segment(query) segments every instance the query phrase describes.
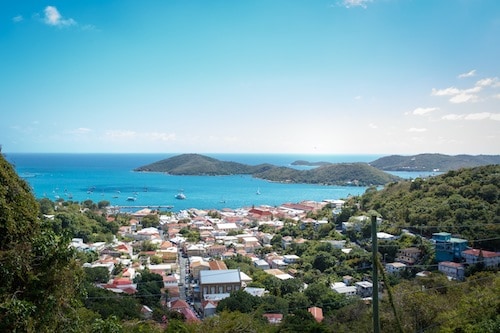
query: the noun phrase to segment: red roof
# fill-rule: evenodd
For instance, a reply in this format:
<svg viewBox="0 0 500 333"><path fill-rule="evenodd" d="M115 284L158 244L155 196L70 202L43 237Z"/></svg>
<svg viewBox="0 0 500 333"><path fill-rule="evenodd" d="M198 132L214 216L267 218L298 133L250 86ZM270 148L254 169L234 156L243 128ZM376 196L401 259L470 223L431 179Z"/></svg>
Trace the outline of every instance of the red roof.
<svg viewBox="0 0 500 333"><path fill-rule="evenodd" d="M189 305L183 300L174 300L176 301L172 301L170 307L172 309L178 309L189 308Z"/></svg>
<svg viewBox="0 0 500 333"><path fill-rule="evenodd" d="M498 257L500 256L500 252L496 252L488 251L477 249L470 249L462 252L463 253L465 254L479 257L479 256L482 251L482 254L483 258L489 258Z"/></svg>
<svg viewBox="0 0 500 333"><path fill-rule="evenodd" d="M313 315L313 316L317 322L321 322L324 318L323 315L322 308L316 307L312 307L307 310Z"/></svg>
<svg viewBox="0 0 500 333"><path fill-rule="evenodd" d="M115 278L113 281L113 285L117 286L120 285L128 285L132 284L132 281L130 279L126 278Z"/></svg>

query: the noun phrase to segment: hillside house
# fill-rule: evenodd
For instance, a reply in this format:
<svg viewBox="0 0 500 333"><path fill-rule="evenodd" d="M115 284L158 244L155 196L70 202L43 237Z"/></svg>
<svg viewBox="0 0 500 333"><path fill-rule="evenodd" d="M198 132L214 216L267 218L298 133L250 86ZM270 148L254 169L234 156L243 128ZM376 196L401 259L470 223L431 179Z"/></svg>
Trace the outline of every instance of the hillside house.
<svg viewBox="0 0 500 333"><path fill-rule="evenodd" d="M240 271L237 269L230 269L228 270L205 270L200 272L200 278L199 282L200 288L200 299L205 301L206 296L213 295L218 295L225 294L228 296L233 291L238 291L241 287L241 282Z"/></svg>
<svg viewBox="0 0 500 333"><path fill-rule="evenodd" d="M477 249L469 249L462 252L462 256L467 264L472 265L479 263L483 263L485 267L490 267L492 268L500 266L500 252L496 252L488 251Z"/></svg>
<svg viewBox="0 0 500 333"><path fill-rule="evenodd" d="M463 239L457 238L452 237L450 233L444 232L437 233L433 233L432 240L435 244L435 251L436 261L440 262L443 261L449 261L460 260L462 257L462 253L467 247L467 240Z"/></svg>
<svg viewBox="0 0 500 333"><path fill-rule="evenodd" d="M407 265L412 265L420 259L421 254L421 250L415 247L410 247L408 248L402 249L398 251L396 261L403 263Z"/></svg>
<svg viewBox="0 0 500 333"><path fill-rule="evenodd" d="M438 269L438 270L443 273L447 276L452 279L459 280L463 280L465 276L465 272L464 267L463 265L459 263L446 261L439 262Z"/></svg>

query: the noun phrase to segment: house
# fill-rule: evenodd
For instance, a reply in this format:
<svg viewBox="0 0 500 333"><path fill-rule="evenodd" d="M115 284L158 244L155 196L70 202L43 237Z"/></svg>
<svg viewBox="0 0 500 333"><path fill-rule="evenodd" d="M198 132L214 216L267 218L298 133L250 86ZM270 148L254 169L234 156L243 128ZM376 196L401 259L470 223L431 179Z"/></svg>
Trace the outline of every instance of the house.
<svg viewBox="0 0 500 333"><path fill-rule="evenodd" d="M356 296L357 294L357 288L354 286L349 286L345 284L347 283L341 282L336 282L331 285L331 289L337 293L345 296L348 297Z"/></svg>
<svg viewBox="0 0 500 333"><path fill-rule="evenodd" d="M440 262L443 261L447 261L460 260L462 253L467 247L467 240L458 238L451 237L451 234L446 232L441 232L437 233L433 233L432 240L435 244L435 253L436 261Z"/></svg>
<svg viewBox="0 0 500 333"><path fill-rule="evenodd" d="M310 307L309 309L308 307L308 312L311 313L316 321L319 322L323 321L324 318L322 308L316 307Z"/></svg>
<svg viewBox="0 0 500 333"><path fill-rule="evenodd" d="M270 324L276 324L274 325L280 324L283 318L283 314L279 313L266 313L262 315L267 319Z"/></svg>
<svg viewBox="0 0 500 333"><path fill-rule="evenodd" d="M386 270L389 274L399 274L405 270L407 266L406 264L399 262L395 262L391 263L387 263L385 266Z"/></svg>
<svg viewBox="0 0 500 333"><path fill-rule="evenodd" d="M208 301L202 301L201 304L202 309L204 318L214 316L216 312L216 307L217 309L218 302L210 300L206 300Z"/></svg>
<svg viewBox="0 0 500 333"><path fill-rule="evenodd" d="M438 270L443 273L451 279L462 280L464 279L464 267L463 265L459 263L446 261L439 262L438 269Z"/></svg>
<svg viewBox="0 0 500 333"><path fill-rule="evenodd" d="M372 295L373 289L373 285L371 282L367 281L359 281L361 282L356 282L355 285L357 292L357 296L358 294L361 298L365 298L373 296Z"/></svg>
<svg viewBox="0 0 500 333"><path fill-rule="evenodd" d="M226 265L223 261L219 260L213 260L208 262L210 270L226 270L228 269Z"/></svg>
<svg viewBox="0 0 500 333"><path fill-rule="evenodd" d="M477 249L469 249L462 252L462 256L467 264L472 265L479 263L483 263L485 267L498 267L500 264L500 252L496 252L488 251Z"/></svg>
<svg viewBox="0 0 500 333"><path fill-rule="evenodd" d="M410 247L403 249L399 250L397 254L396 261L403 263L407 265L412 265L420 259L421 254L421 250L415 247Z"/></svg>
<svg viewBox="0 0 500 333"><path fill-rule="evenodd" d="M218 294L225 294L229 295L233 291L238 291L241 287L241 278L239 269L229 269L227 270L206 270L200 271L200 277L199 281L200 289L200 300L205 300L205 295Z"/></svg>
<svg viewBox="0 0 500 333"><path fill-rule="evenodd" d="M194 279L199 280L200 278L200 272L206 270L210 270L210 266L209 263L203 260L199 260L201 261L192 261L190 265L190 270L192 275Z"/></svg>
<svg viewBox="0 0 500 333"><path fill-rule="evenodd" d="M297 263L300 259L300 257L296 255L283 255L283 261L287 264L292 264Z"/></svg>
<svg viewBox="0 0 500 333"><path fill-rule="evenodd" d="M258 259L253 262L254 266L260 268L264 270L269 269L270 269L270 265L264 260L262 259Z"/></svg>

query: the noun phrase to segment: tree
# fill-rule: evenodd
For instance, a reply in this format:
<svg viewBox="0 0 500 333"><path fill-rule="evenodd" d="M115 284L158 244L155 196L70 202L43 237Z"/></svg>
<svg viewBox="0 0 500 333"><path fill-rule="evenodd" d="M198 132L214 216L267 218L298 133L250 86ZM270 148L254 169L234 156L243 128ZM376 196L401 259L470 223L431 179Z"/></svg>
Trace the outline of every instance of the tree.
<svg viewBox="0 0 500 333"><path fill-rule="evenodd" d="M254 296L241 289L236 291L231 292L230 296L221 300L217 306L217 312L228 311L238 311L242 313L249 313L256 309L257 306L261 303L261 299L256 296Z"/></svg>
<svg viewBox="0 0 500 333"><path fill-rule="evenodd" d="M17 176L12 166L0 154L0 331L11 332L69 332L78 330L78 323L74 316L77 305L76 298L82 271L76 263L73 250L69 246L69 238L56 235L49 224L38 218L39 207L28 184Z"/></svg>
<svg viewBox="0 0 500 333"><path fill-rule="evenodd" d="M159 306L159 303L161 295L161 290L163 286L163 279L161 275L153 273L146 269L142 271L134 280L135 283L137 283L137 295L141 300L142 304L147 305L153 307Z"/></svg>

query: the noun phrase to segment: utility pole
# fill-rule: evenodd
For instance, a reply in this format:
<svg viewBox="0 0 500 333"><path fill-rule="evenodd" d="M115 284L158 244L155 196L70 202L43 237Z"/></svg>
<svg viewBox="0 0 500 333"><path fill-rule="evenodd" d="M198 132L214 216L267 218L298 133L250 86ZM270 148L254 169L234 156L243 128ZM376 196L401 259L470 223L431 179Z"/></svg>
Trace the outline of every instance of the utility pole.
<svg viewBox="0 0 500 333"><path fill-rule="evenodd" d="M372 274L373 285L372 298L373 320L373 333L380 333L379 309L379 305L378 270L378 255L377 232L377 216L372 214L371 218L372 248Z"/></svg>

